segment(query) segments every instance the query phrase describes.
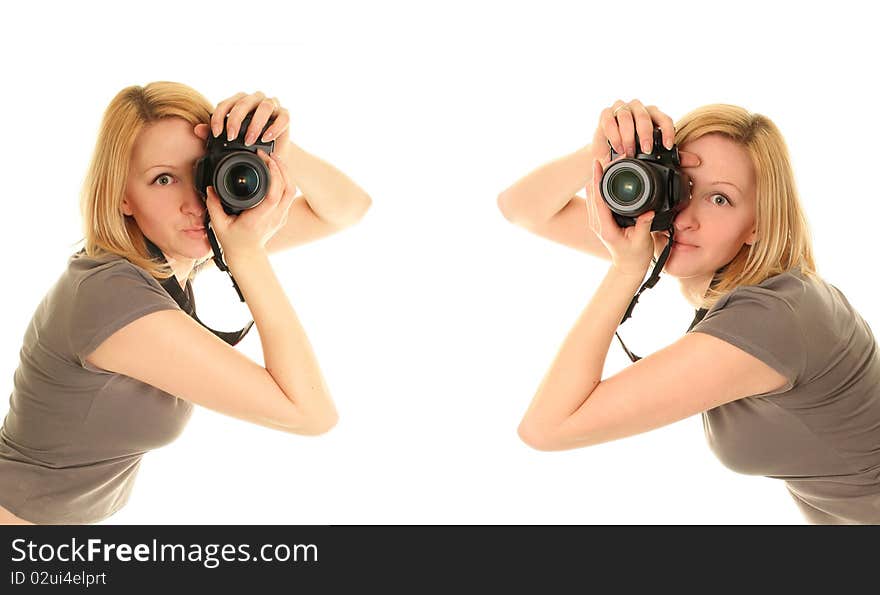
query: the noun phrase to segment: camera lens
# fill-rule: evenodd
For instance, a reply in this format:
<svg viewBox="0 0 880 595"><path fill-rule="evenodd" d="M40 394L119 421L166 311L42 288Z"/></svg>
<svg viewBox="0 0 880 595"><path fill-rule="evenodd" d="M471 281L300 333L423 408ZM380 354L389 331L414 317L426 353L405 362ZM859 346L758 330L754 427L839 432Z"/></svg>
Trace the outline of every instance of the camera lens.
<svg viewBox="0 0 880 595"><path fill-rule="evenodd" d="M235 214L258 205L264 198L268 190L269 182L269 171L265 164L255 153L243 150L229 152L217 164L213 174L213 183L226 212Z"/></svg>
<svg viewBox="0 0 880 595"><path fill-rule="evenodd" d="M621 169L614 173L609 181L609 190L614 200L621 205L630 205L634 203L641 197L644 190L644 185L640 176L630 169Z"/></svg>
<svg viewBox="0 0 880 595"><path fill-rule="evenodd" d="M604 200L611 210L619 215L636 217L642 213L655 207L661 180L655 168L650 164L630 159L622 159L611 164L603 174L600 186L600 191Z"/></svg>
<svg viewBox="0 0 880 595"><path fill-rule="evenodd" d="M239 199L245 199L253 195L258 189L260 180L258 172L249 164L245 163L241 163L230 168L225 177L224 184L229 193Z"/></svg>

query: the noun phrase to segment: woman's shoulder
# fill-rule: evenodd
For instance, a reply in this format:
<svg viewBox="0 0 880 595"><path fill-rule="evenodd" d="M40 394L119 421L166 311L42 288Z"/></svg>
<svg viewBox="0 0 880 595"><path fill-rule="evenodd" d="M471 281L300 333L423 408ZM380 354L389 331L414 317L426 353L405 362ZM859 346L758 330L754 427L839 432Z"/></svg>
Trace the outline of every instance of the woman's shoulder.
<svg viewBox="0 0 880 595"><path fill-rule="evenodd" d="M795 267L781 273L771 276L757 284L751 285L743 285L735 288L720 298L709 312L734 306L740 306L748 304L763 303L768 307L774 305L788 309L795 312L816 299L827 287L827 283L815 273L804 272L800 267Z"/></svg>
<svg viewBox="0 0 880 595"><path fill-rule="evenodd" d="M25 336L25 346L42 343L44 348L62 358L83 365L83 358L111 333L140 316L159 310L179 308L177 304L149 273L119 255L107 253L89 255L82 251L69 256L66 268L38 305Z"/></svg>
<svg viewBox="0 0 880 595"><path fill-rule="evenodd" d="M859 320L858 314L841 291L813 271L807 272L797 267L772 276L757 284L737 287L726 294L708 310L703 319L709 325L713 319L718 324L730 324L739 328L746 324L765 329L786 330L790 332L799 331L807 341L816 336L828 337L842 329L851 329Z"/></svg>
<svg viewBox="0 0 880 595"><path fill-rule="evenodd" d="M90 284L117 283L126 279L154 287L160 287L160 283L151 276L147 271L131 262L127 259L117 254L105 251L90 256L83 249L69 257L66 273L68 280L75 288L85 283Z"/></svg>
<svg viewBox="0 0 880 595"><path fill-rule="evenodd" d="M176 303L158 281L147 271L117 254L104 252L90 256L82 251L71 256L61 281L56 287L56 296L75 305L74 309L93 311L94 317L99 318L102 310L135 309L152 304L159 304L165 307L177 307Z"/></svg>

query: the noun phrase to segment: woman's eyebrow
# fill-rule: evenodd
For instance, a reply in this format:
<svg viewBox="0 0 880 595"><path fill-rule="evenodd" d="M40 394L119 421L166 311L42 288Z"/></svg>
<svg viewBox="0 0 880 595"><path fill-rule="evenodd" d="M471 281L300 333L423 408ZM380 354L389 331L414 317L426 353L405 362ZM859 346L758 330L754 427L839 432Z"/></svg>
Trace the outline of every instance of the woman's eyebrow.
<svg viewBox="0 0 880 595"><path fill-rule="evenodd" d="M742 193L742 191L739 187L734 184L730 182L718 180L719 181L715 181L711 182L712 185L717 184L723 184L728 185L733 187L740 193Z"/></svg>
<svg viewBox="0 0 880 595"><path fill-rule="evenodd" d="M165 164L157 164L159 165L155 165L151 166L144 170L144 173L146 173L153 169L160 168L173 169L177 169L178 166Z"/></svg>

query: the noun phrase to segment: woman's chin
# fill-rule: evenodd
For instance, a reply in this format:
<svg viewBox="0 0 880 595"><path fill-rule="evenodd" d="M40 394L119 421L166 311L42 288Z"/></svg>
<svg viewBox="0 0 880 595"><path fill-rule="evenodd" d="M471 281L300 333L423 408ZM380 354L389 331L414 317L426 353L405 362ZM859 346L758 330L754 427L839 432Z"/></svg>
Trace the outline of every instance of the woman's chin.
<svg viewBox="0 0 880 595"><path fill-rule="evenodd" d="M206 237L203 242L196 242L188 246L185 252L185 257L197 260L203 259L212 254L212 249Z"/></svg>
<svg viewBox="0 0 880 595"><path fill-rule="evenodd" d="M669 257L664 267L663 272L669 275L680 279L698 275L699 272L693 263L689 263L680 257L672 253Z"/></svg>
<svg viewBox="0 0 880 595"><path fill-rule="evenodd" d="M197 250L191 249L178 251L175 256L175 259L182 259L196 261L204 260L212 254L210 247L206 250Z"/></svg>

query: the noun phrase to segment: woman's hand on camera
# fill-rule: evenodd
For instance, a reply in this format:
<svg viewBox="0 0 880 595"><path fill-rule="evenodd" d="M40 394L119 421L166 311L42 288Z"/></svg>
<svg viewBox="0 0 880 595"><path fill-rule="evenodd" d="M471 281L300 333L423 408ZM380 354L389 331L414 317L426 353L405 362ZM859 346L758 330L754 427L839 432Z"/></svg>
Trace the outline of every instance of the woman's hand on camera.
<svg viewBox="0 0 880 595"><path fill-rule="evenodd" d="M610 254L613 268L628 276L644 278L654 253L654 243L650 230L655 213L651 210L637 218L635 226L621 228L614 219L612 212L600 194L600 183L603 173L603 165L597 160L593 160L592 182L587 188L587 197L588 223L590 228L600 240Z"/></svg>
<svg viewBox="0 0 880 595"><path fill-rule="evenodd" d="M206 141L209 132L216 137L220 135L226 121L227 140L235 139L239 133L243 119L250 113L255 112L245 135L245 144L251 145L258 140L266 142L275 140L276 151L284 149L289 142L289 130L290 118L288 110L282 107L277 98L268 98L260 91L252 94L238 93L218 103L211 116L210 125L200 124L195 126L195 134ZM258 138L269 119L275 117L271 126Z"/></svg>
<svg viewBox="0 0 880 595"><path fill-rule="evenodd" d="M598 125L591 146L592 157L604 166L610 162L609 143L618 154L633 158L636 152L635 137L637 133L640 143L639 152L650 153L653 149L653 129L658 126L661 130L663 145L668 149L672 147L675 141L675 131L672 119L655 106L644 106L637 98L629 102L618 100L612 105L601 112ZM701 163L697 154L679 150L680 159L682 167L695 167Z"/></svg>
<svg viewBox="0 0 880 595"><path fill-rule="evenodd" d="M296 194L296 187L289 178L282 158L276 153L269 155L259 149L257 153L269 169L270 183L265 197L259 205L243 211L237 215L228 215L223 209L221 202L213 187L208 186L206 203L212 226L223 249L230 263L239 255L246 255L256 251L264 251L267 241L281 228L287 223L288 212Z"/></svg>

